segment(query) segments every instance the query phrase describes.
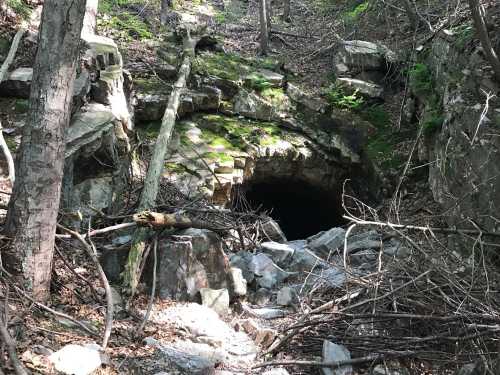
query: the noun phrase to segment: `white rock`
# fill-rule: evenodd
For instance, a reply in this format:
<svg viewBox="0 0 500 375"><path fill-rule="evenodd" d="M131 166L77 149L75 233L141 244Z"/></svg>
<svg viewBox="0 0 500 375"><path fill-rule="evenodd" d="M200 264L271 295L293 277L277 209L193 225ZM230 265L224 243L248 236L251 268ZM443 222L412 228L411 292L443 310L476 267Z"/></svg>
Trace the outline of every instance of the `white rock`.
<svg viewBox="0 0 500 375"><path fill-rule="evenodd" d="M229 293L227 289L218 289L218 290L207 288L201 288L200 292L202 300L202 305L206 306L212 309L217 312L220 316L224 316L228 314L229 310Z"/></svg>
<svg viewBox="0 0 500 375"><path fill-rule="evenodd" d="M327 340L323 340L323 345L322 356L323 362L337 362L351 359L350 353L345 347L341 345L335 344ZM323 375L353 375L353 369L351 365L348 365L337 368L320 368Z"/></svg>
<svg viewBox="0 0 500 375"><path fill-rule="evenodd" d="M242 270L239 268L235 267L231 267L229 271L230 276L232 284L232 293L237 296L245 296L247 293L247 282L245 278L243 276Z"/></svg>
<svg viewBox="0 0 500 375"><path fill-rule="evenodd" d="M90 374L101 366L102 362L99 347L95 344L89 344L84 346L71 344L63 347L63 348L49 356L49 360L54 364L55 369L65 374L72 375L85 375Z"/></svg>

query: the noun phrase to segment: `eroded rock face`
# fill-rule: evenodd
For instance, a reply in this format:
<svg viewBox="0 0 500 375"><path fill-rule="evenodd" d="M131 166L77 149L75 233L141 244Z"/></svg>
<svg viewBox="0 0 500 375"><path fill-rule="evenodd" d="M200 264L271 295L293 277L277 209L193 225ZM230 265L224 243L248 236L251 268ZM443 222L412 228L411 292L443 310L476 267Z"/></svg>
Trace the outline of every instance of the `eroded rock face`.
<svg viewBox="0 0 500 375"><path fill-rule="evenodd" d="M497 213L500 207L500 103L495 99L489 102L489 110L485 117L480 121L484 107L484 92L498 92L499 88L492 78L487 66L479 51L465 55L454 42L455 35L440 33L433 43L430 55L426 63L433 75L437 90L442 97L443 113L436 113L443 121L442 125L429 130L425 143L427 147L421 147L421 159L429 162L429 183L435 199L447 214L446 219L450 225L467 226L470 218L484 230L498 231ZM459 247L463 246L463 237L455 244Z"/></svg>

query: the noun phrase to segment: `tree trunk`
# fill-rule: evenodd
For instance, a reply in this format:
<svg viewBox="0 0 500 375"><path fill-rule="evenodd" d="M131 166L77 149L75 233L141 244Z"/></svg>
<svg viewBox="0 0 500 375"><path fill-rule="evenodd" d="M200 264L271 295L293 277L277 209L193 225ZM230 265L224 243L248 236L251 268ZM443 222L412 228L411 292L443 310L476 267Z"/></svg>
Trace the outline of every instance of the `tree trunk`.
<svg viewBox="0 0 500 375"><path fill-rule="evenodd" d="M476 30L486 57L489 63L491 64L497 81L500 82L500 61L498 56L492 45L491 40L489 36L485 20L481 11L481 6L478 0L468 0L469 5L471 10L472 16Z"/></svg>
<svg viewBox="0 0 500 375"><path fill-rule="evenodd" d="M267 8L267 0L260 0L260 5L259 9L260 15L260 42L261 52L263 55L267 55L269 51L269 34Z"/></svg>
<svg viewBox="0 0 500 375"><path fill-rule="evenodd" d="M272 9L272 0L265 0L266 10L266 18L267 22L268 36L271 32L272 25L271 22L273 14Z"/></svg>
<svg viewBox="0 0 500 375"><path fill-rule="evenodd" d="M411 0L402 0L402 4L405 10L411 26L413 29L417 29L419 25L419 21L418 16L414 7Z"/></svg>
<svg viewBox="0 0 500 375"><path fill-rule="evenodd" d="M161 4L160 19L161 24L164 25L167 23L168 14L172 7L172 0L161 0Z"/></svg>
<svg viewBox="0 0 500 375"><path fill-rule="evenodd" d="M198 39L191 38L190 31L186 30L187 34L184 38L184 56L182 64L179 70L178 77L170 96L162 121L159 133L148 168L141 196L139 207L140 212L153 208L156 202L162 173L164 169L165 158L171 136L175 122L180 101L180 97L186 86L186 82L189 76L191 67L191 59L194 57L195 49ZM149 232L148 228L138 228L135 232L124 273L123 272L124 286L128 291L130 295L134 295L140 278L140 266L147 239L149 236Z"/></svg>
<svg viewBox="0 0 500 375"><path fill-rule="evenodd" d="M50 295L51 270L57 217L59 205L64 162L65 134L70 119L70 110L80 37L85 9L85 0L46 0L43 8L30 97L30 106L26 125L23 129L23 135L17 162L16 178L7 216L6 231L13 239L12 247L7 255L6 264L9 268L21 276L26 288L31 291L36 301L46 301Z"/></svg>
<svg viewBox="0 0 500 375"><path fill-rule="evenodd" d="M86 8L83 23L82 30L82 34L86 34L93 35L96 30L97 17L98 9L98 0L86 0Z"/></svg>
<svg viewBox="0 0 500 375"><path fill-rule="evenodd" d="M288 23L291 22L290 10L291 6L291 1L289 0L284 0L284 7L283 16L283 20Z"/></svg>

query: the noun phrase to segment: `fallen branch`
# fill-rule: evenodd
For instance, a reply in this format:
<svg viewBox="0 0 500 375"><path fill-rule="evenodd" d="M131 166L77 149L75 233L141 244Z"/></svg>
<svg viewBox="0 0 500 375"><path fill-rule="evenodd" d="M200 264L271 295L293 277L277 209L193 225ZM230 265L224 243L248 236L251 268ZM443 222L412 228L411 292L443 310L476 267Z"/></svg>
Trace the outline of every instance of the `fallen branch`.
<svg viewBox="0 0 500 375"><path fill-rule="evenodd" d="M102 345L101 344L103 351L107 346L111 332L113 321L113 302L112 298L111 289L109 283L102 267L97 256L95 248L92 243L89 244L80 233L77 232L64 227L58 224L58 228L68 233L82 244L88 254L97 267L101 281L105 290L107 307L106 312L105 325L105 329L103 334Z"/></svg>
<svg viewBox="0 0 500 375"><path fill-rule="evenodd" d="M85 239L86 239L96 235L107 233L118 230L127 228L134 227L137 225L135 222L129 222L127 223L123 223L104 228L90 231L84 235L81 236ZM56 238L67 239L69 239L73 237L72 235L56 234Z"/></svg>
<svg viewBox="0 0 500 375"><path fill-rule="evenodd" d="M414 230L418 231L429 232L433 232L449 234L461 234L478 235L496 237L500 237L500 232L492 232L484 231L476 229L465 229L453 228L439 227L417 226L413 225L397 224L389 222L370 221L361 219L348 215L343 215L343 219L344 218L353 222L360 225L372 225L382 227L388 227L392 229Z"/></svg>
<svg viewBox="0 0 500 375"><path fill-rule="evenodd" d="M13 39L9 52L5 60L0 68L0 83L4 80L7 72L10 66L13 61L19 45L21 39L23 35L27 29L27 24L23 22ZM15 177L15 169L13 157L3 136L2 127L0 122L0 147L5 156L8 166L9 178L14 185Z"/></svg>
<svg viewBox="0 0 500 375"><path fill-rule="evenodd" d="M163 116L159 134L157 138L151 159L149 164L139 205L139 210L148 210L155 206L158 193L161 176L163 171L165 158L171 136L175 123L180 102L180 98L181 94L184 90L191 71L191 61L195 54L195 48L199 39L191 37L191 30L187 26L183 40L183 59L179 71L177 80L170 95L165 112ZM149 236L149 232L147 228L138 228L134 234L123 276L124 284L131 296L134 296L140 277L140 265L141 263L146 241Z"/></svg>
<svg viewBox="0 0 500 375"><path fill-rule="evenodd" d="M157 259L157 255L158 237L156 237L154 241L153 250L154 263L153 266L153 275L151 293L146 313L142 322L138 329L138 336L142 334L144 328L148 320L151 313L154 300L155 297L156 285Z"/></svg>
<svg viewBox="0 0 500 375"><path fill-rule="evenodd" d="M355 358L348 360L330 362L308 361L293 360L287 361L274 361L266 362L253 366L253 369L275 366L282 366L291 365L300 366L315 367L338 368L349 365L357 365L367 363L378 362L388 358L397 358L409 356L416 354L414 351L406 351L404 352L391 352L380 354L376 354L363 357Z"/></svg>
<svg viewBox="0 0 500 375"><path fill-rule="evenodd" d="M170 228L185 229L189 228L208 229L218 232L231 229L230 227L216 227L204 222L198 220L194 220L178 212L173 214L167 214L148 211L144 211L133 216L134 222L139 226L146 227L150 227L155 229Z"/></svg>

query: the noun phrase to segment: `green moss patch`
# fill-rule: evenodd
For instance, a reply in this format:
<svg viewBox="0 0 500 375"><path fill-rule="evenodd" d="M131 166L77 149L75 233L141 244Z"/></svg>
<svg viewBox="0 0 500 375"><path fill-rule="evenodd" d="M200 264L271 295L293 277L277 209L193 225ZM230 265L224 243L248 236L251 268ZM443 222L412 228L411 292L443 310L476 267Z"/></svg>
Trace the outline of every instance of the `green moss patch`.
<svg viewBox="0 0 500 375"><path fill-rule="evenodd" d="M165 82L156 77L150 77L146 78L138 78L134 79L134 84L138 90L144 93L156 93L156 94L160 93L169 94L171 90L171 86Z"/></svg>

